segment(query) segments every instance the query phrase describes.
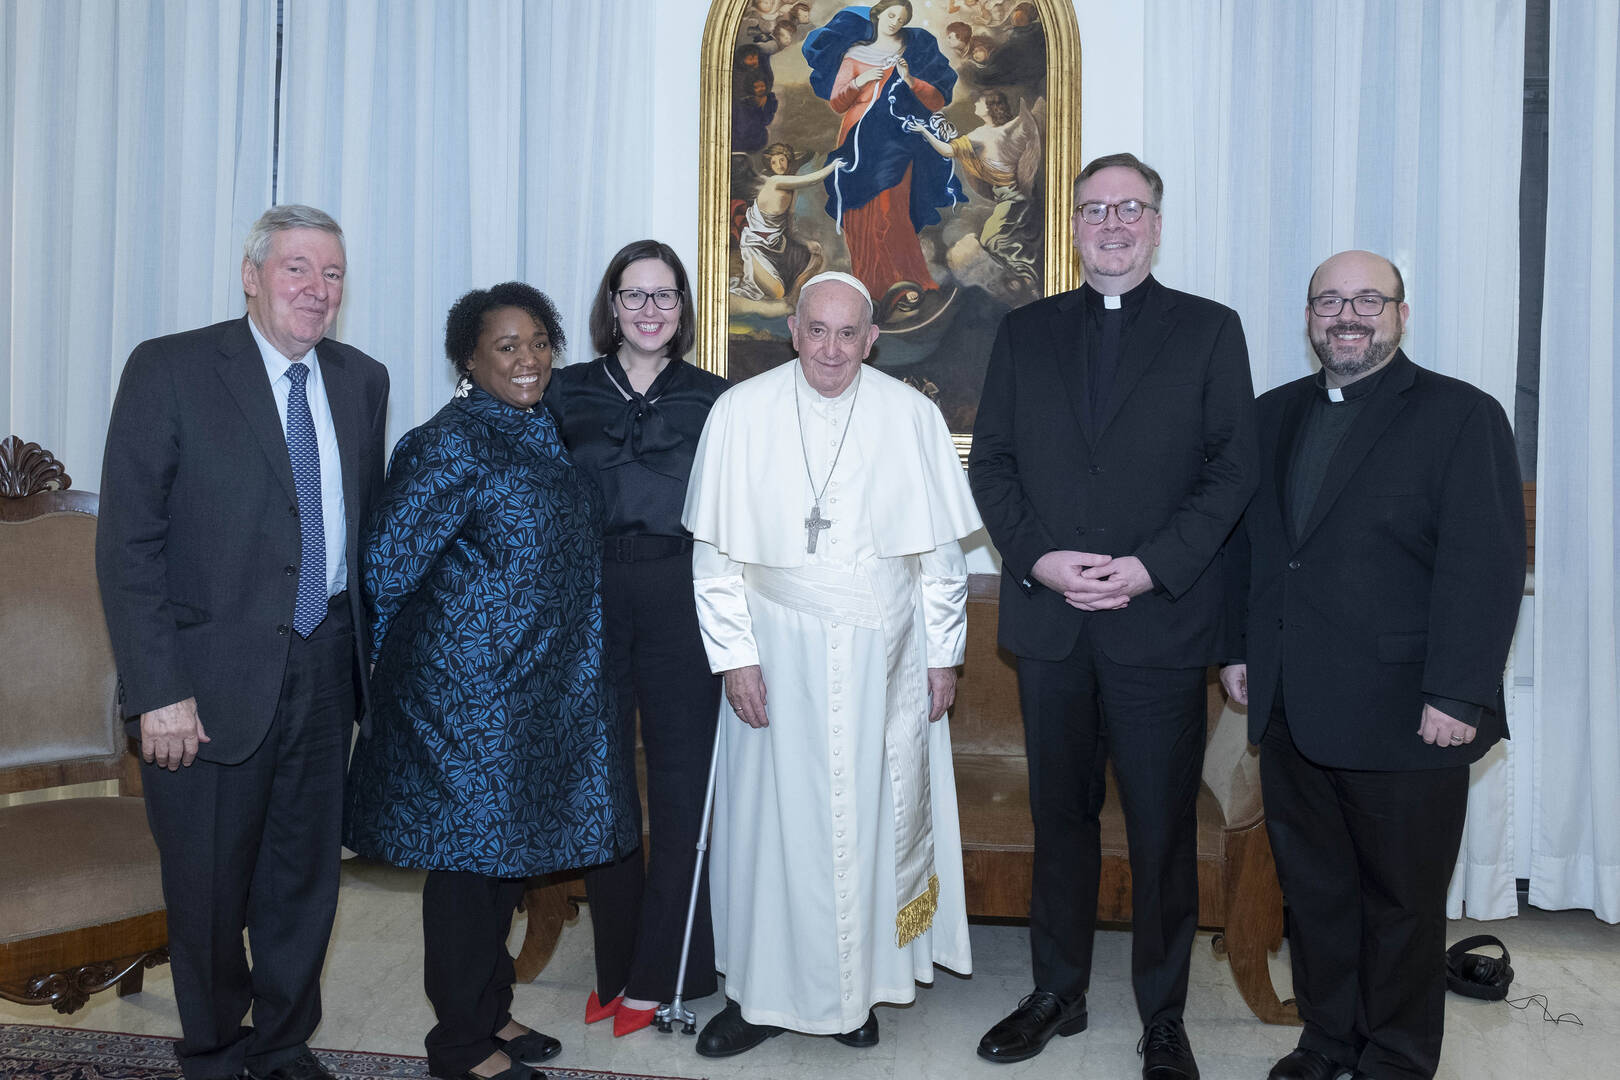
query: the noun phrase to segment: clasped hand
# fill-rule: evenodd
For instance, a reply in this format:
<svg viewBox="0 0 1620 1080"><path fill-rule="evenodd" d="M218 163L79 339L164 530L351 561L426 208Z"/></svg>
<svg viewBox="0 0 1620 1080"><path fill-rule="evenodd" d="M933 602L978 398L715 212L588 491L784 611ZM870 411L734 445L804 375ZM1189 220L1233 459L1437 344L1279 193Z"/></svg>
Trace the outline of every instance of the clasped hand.
<svg viewBox="0 0 1620 1080"><path fill-rule="evenodd" d="M1131 598L1151 590L1153 582L1145 567L1136 556L1117 556L1075 551L1052 551L1042 556L1032 568L1031 576L1042 585L1062 594L1069 605L1083 611L1119 610L1127 606Z"/></svg>

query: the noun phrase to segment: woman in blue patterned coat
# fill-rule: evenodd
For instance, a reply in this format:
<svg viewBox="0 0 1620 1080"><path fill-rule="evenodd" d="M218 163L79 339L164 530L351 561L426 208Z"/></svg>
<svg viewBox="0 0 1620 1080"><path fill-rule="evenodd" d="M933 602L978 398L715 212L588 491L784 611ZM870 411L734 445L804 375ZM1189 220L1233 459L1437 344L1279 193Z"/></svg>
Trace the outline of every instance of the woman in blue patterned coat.
<svg viewBox="0 0 1620 1080"><path fill-rule="evenodd" d="M504 946L526 876L612 861L639 842L602 665L600 516L592 486L575 468L541 399L564 339L551 301L526 284L510 283L464 295L448 314L445 350L462 376L455 399L397 444L382 499L370 522L361 560L376 642L369 731L355 747L346 797L345 843L360 854L429 871L423 894L426 989L439 1021L424 1041L433 1076L529 1080L531 1066L557 1053L560 1044L510 1018L514 966Z"/></svg>

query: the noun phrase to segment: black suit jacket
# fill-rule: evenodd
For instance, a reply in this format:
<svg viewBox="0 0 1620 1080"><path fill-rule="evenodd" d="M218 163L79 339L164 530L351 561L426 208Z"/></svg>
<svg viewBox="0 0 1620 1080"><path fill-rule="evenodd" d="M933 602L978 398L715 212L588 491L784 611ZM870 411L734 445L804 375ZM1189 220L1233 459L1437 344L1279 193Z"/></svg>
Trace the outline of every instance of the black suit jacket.
<svg viewBox="0 0 1620 1080"><path fill-rule="evenodd" d="M283 430L261 355L245 318L141 343L126 363L110 420L104 462L97 542L98 577L128 717L195 696L208 741L198 756L227 764L243 760L259 745L275 713L289 646L301 549L295 486ZM348 596L357 632L357 675L362 696L369 645L359 583L358 534L381 487L388 376L381 363L342 343L325 339L315 346L341 456L347 523Z"/></svg>
<svg viewBox="0 0 1620 1080"><path fill-rule="evenodd" d="M1223 576L1219 568L1222 547L1255 486L1252 384L1244 335L1236 312L1215 302L1153 283L1136 317L1099 430L1089 427L1085 301L1079 289L1030 304L1005 316L994 344L976 420L968 470L976 503L1003 561L999 642L1018 656L1054 661L1070 654L1086 619L1096 619L1098 644L1116 663L1185 668L1219 660ZM1028 577L1036 560L1053 549L1139 556L1157 586L1119 611L1083 613Z"/></svg>
<svg viewBox="0 0 1620 1080"><path fill-rule="evenodd" d="M1525 582L1525 522L1515 443L1505 412L1492 397L1464 382L1422 369L1398 351L1333 456L1301 535L1293 536L1286 492L1290 465L1312 395L1320 393L1314 375L1269 391L1259 401L1261 483L1229 552L1230 658L1248 664L1249 738L1259 743L1280 693L1293 740L1307 758L1326 767L1386 770L1426 769L1473 762L1506 733L1501 682ZM1427 746L1417 735L1426 694L1483 706L1475 740L1463 747Z"/></svg>

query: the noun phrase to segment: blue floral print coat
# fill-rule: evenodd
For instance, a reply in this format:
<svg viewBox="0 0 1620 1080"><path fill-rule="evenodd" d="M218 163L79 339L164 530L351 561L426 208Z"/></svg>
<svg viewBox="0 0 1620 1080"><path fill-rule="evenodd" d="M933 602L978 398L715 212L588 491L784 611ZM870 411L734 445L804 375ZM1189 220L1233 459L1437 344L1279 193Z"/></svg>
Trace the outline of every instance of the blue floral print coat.
<svg viewBox="0 0 1620 1080"><path fill-rule="evenodd" d="M611 726L612 709L602 671L599 513L592 487L571 462L546 409L517 410L475 387L400 440L362 546L363 577L375 645L370 731L355 746L346 793L345 843L358 853L402 866L519 877L610 861L635 846L635 818Z"/></svg>

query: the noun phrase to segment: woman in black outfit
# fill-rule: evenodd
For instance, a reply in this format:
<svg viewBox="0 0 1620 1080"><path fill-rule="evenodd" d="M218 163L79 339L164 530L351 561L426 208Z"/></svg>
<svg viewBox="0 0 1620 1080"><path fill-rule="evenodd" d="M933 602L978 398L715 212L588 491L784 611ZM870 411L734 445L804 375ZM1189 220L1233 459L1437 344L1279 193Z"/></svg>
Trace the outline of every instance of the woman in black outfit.
<svg viewBox="0 0 1620 1080"><path fill-rule="evenodd" d="M577 466L601 488L604 530L602 593L607 674L616 691L622 758L632 770L638 711L646 762L647 802L652 832L651 857L644 871L642 850L586 873L594 934L597 983L586 1004L587 1024L613 1016L616 1037L649 1026L658 1004L673 998L722 681L710 673L692 598L691 538L680 521L693 454L711 405L728 383L683 361L694 339L694 310L684 266L669 245L645 239L626 246L613 257L601 281L589 319L597 360L558 369L545 396ZM683 997L703 997L717 989L706 876L701 885Z"/></svg>

